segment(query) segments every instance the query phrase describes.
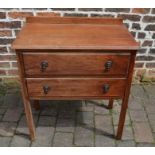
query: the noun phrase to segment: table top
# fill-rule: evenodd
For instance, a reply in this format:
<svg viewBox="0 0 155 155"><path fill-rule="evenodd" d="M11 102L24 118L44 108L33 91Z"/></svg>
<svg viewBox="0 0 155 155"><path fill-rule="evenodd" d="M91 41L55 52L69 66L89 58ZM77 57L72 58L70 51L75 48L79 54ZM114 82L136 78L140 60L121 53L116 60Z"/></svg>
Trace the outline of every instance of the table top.
<svg viewBox="0 0 155 155"><path fill-rule="evenodd" d="M24 26L17 37L15 41L13 42L12 47L14 49L87 49L114 50L137 50L139 47L139 43L136 42L133 37L128 31L128 29L122 24L113 23L115 24L108 23L104 24L103 23L99 24L83 23L77 23L79 24L73 23L53 23L29 22L24 25Z"/></svg>

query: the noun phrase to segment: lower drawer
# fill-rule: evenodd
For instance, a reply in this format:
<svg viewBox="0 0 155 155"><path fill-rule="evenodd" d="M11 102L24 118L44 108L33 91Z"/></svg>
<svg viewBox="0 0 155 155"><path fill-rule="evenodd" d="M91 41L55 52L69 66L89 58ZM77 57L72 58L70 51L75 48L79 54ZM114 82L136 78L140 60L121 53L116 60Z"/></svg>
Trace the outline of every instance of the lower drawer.
<svg viewBox="0 0 155 155"><path fill-rule="evenodd" d="M124 94L126 79L113 79L95 78L31 78L27 79L27 85L29 96L30 97L77 97L81 97L81 99L89 97L122 97Z"/></svg>

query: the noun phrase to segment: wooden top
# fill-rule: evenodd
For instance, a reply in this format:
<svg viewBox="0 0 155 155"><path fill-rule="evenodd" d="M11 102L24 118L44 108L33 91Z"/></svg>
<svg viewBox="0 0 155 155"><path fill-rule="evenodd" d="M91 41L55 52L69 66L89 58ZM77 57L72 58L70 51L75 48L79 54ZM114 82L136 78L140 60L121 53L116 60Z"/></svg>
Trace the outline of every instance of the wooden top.
<svg viewBox="0 0 155 155"><path fill-rule="evenodd" d="M121 19L107 18L75 18L55 17L28 17L27 22L12 45L12 48L17 50L20 49L80 49L113 50L137 50L139 47L139 43L137 43L127 29L123 24Z"/></svg>

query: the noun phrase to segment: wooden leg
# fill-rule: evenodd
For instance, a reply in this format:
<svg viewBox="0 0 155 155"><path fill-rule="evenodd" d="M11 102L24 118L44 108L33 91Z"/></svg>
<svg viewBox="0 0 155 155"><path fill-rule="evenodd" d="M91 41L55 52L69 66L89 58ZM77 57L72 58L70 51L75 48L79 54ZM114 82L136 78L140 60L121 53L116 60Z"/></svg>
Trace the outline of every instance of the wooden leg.
<svg viewBox="0 0 155 155"><path fill-rule="evenodd" d="M34 100L34 104L33 105L35 109L36 110L40 110L40 105L39 100Z"/></svg>
<svg viewBox="0 0 155 155"><path fill-rule="evenodd" d="M109 100L108 109L112 109L113 107L113 99L111 99Z"/></svg>
<svg viewBox="0 0 155 155"><path fill-rule="evenodd" d="M30 101L25 99L23 100L25 100L24 103L25 112L27 121L29 127L29 131L31 138L32 141L36 140L35 139L35 128L34 124L33 117L31 109Z"/></svg>
<svg viewBox="0 0 155 155"><path fill-rule="evenodd" d="M128 78L127 85L123 99L121 109L119 120L119 122L117 132L116 139L121 139L122 137L122 136L124 125L126 114L126 113L128 106L128 102L130 91L131 84L133 71L135 59L136 53L132 54L131 57L130 61L131 61L129 68L129 73Z"/></svg>
<svg viewBox="0 0 155 155"><path fill-rule="evenodd" d="M24 69L22 63L22 55L17 53L16 52L17 58L17 62L19 70L20 79L21 85L21 94L22 92L24 106L26 117L27 122L29 129L30 136L32 141L35 139L35 128L34 124L33 117L31 109L31 105L29 100L28 93L26 87L26 81L23 75L25 74L23 73Z"/></svg>
<svg viewBox="0 0 155 155"><path fill-rule="evenodd" d="M126 115L126 113L128 105L128 98L124 98L122 102L121 113L120 114L118 127L117 132L116 139L120 140L122 136L124 126Z"/></svg>

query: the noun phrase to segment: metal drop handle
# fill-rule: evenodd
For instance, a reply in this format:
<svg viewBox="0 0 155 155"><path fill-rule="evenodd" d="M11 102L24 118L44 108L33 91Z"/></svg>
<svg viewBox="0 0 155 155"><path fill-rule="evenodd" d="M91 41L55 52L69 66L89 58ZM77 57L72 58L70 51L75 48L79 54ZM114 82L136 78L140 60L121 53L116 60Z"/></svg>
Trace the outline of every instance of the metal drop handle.
<svg viewBox="0 0 155 155"><path fill-rule="evenodd" d="M48 94L50 87L46 85L44 86L43 87L44 94Z"/></svg>
<svg viewBox="0 0 155 155"><path fill-rule="evenodd" d="M110 87L109 84L104 84L103 87L103 92L106 93L108 92Z"/></svg>
<svg viewBox="0 0 155 155"><path fill-rule="evenodd" d="M111 69L112 65L113 62L110 60L109 60L105 63L104 67L105 65L105 71L109 71Z"/></svg>
<svg viewBox="0 0 155 155"><path fill-rule="evenodd" d="M44 72L48 66L48 61L44 60L46 61L42 61L40 64L41 71Z"/></svg>

